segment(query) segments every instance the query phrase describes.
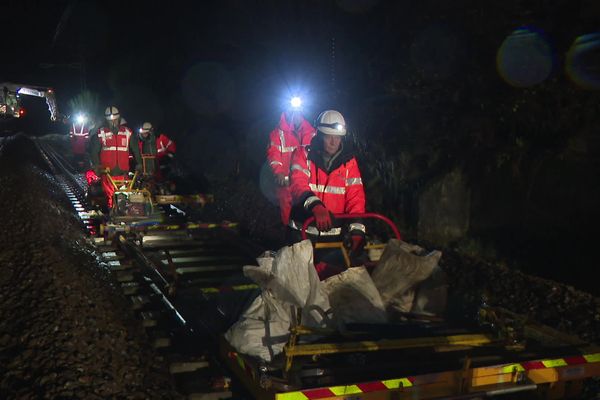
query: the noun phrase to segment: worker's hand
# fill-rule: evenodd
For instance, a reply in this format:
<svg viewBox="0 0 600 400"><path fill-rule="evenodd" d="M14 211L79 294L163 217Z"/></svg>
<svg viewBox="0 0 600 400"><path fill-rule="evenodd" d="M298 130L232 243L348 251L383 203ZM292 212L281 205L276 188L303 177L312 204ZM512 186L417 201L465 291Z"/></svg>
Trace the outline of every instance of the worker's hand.
<svg viewBox="0 0 600 400"><path fill-rule="evenodd" d="M330 230L332 226L332 222L331 217L329 212L321 203L313 207L312 212L315 218L316 222L317 229L320 231L326 231Z"/></svg>
<svg viewBox="0 0 600 400"><path fill-rule="evenodd" d="M364 251L365 241L364 235L360 234L352 234L350 238L350 242L349 244L350 248L350 252L349 257L351 266L359 266L364 265L368 260L367 255Z"/></svg>
<svg viewBox="0 0 600 400"><path fill-rule="evenodd" d="M354 234L356 235L351 235L351 244L350 242L352 252L355 253L362 251L365 245L365 239L363 235Z"/></svg>
<svg viewBox="0 0 600 400"><path fill-rule="evenodd" d="M278 174L275 174L275 179L276 183L280 186L287 186L289 181L287 175L286 175L282 173Z"/></svg>

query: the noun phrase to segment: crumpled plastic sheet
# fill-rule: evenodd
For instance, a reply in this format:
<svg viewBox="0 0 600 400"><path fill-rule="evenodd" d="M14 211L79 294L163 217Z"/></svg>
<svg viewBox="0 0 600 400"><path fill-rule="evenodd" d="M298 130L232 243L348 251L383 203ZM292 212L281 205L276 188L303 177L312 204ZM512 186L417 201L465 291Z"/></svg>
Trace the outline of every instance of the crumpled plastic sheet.
<svg viewBox="0 0 600 400"><path fill-rule="evenodd" d="M353 267L341 273L326 279L323 283L328 294L331 306L334 311L334 318L339 329L343 329L344 325L350 323L373 323L375 324L387 322L386 310L380 295L365 267Z"/></svg>
<svg viewBox="0 0 600 400"><path fill-rule="evenodd" d="M437 250L427 253L420 247L395 239L391 239L386 246L377 266L371 276L385 306L388 311L391 309L402 312L411 312L414 302L417 285L429 278L437 266L442 253Z"/></svg>

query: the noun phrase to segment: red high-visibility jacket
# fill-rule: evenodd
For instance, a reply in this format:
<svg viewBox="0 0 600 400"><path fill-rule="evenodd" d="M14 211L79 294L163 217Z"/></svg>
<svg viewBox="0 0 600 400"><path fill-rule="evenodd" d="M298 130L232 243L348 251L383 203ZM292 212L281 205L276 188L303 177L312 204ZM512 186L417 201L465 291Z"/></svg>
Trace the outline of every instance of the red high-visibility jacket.
<svg viewBox="0 0 600 400"><path fill-rule="evenodd" d="M160 134L156 139L157 153L157 157L160 161L160 159L166 156L170 153L174 154L176 151L176 143L164 134Z"/></svg>
<svg viewBox="0 0 600 400"><path fill-rule="evenodd" d="M270 132L270 143L267 149L267 160L274 174L282 174L289 175L290 171L290 162L293 151L299 146L305 146L309 145L311 140L315 134L315 129L303 118L298 132L294 134L294 127L287 122L285 116L282 112L278 126Z"/></svg>
<svg viewBox="0 0 600 400"><path fill-rule="evenodd" d="M77 124L73 123L75 124L71 124L69 135L73 153L77 155L84 155L87 151L86 147L89 140L89 131L88 127L84 124Z"/></svg>
<svg viewBox="0 0 600 400"><path fill-rule="evenodd" d="M291 165L291 191L294 207L303 209L305 213L298 213L292 212L292 218L289 223L292 228L301 229L303 220L300 215L308 216L313 207L321 203L331 212L335 214L341 213L356 214L365 213L365 195L360 172L356 159L352 153L343 149L331 162L330 166L325 165L319 146L315 145L319 137L307 148L300 148L293 153ZM350 224L350 230L365 232L365 228L363 224L357 222ZM320 233L336 235L340 233L339 228L335 228L327 233Z"/></svg>
<svg viewBox="0 0 600 400"><path fill-rule="evenodd" d="M283 174L288 177L290 173L290 164L293 151L299 147L304 147L308 145L315 134L314 128L303 118L297 132L294 132L294 126L289 124L285 117L285 113L282 113L279 124L270 134L270 143L267 149L267 161L272 170L273 174ZM283 225L288 225L292 204L292 197L288 186L281 186L276 189L276 193L279 203L281 218Z"/></svg>
<svg viewBox="0 0 600 400"><path fill-rule="evenodd" d="M75 123L71 125L70 130L70 136L79 136L88 137L89 135L89 130L86 124L75 124Z"/></svg>
<svg viewBox="0 0 600 400"><path fill-rule="evenodd" d="M156 155L158 159L162 158L168 154L176 152L176 143L163 134L160 134L155 140L156 148L148 152L148 148L144 149L144 141L138 139L138 146L141 154L146 155Z"/></svg>
<svg viewBox="0 0 600 400"><path fill-rule="evenodd" d="M117 167L122 171L128 171L130 166L129 161L129 147L132 135L132 131L128 127L121 125L116 135L114 135L108 128L100 128L98 132L98 139L100 143L100 162L101 166L113 169Z"/></svg>

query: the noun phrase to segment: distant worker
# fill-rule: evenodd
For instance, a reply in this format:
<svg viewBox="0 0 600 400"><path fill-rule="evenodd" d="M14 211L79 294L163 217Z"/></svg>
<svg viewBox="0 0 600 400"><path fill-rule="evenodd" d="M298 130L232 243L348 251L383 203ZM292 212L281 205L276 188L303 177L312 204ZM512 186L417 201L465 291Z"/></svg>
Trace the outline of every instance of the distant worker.
<svg viewBox="0 0 600 400"><path fill-rule="evenodd" d="M317 133L307 148L299 148L293 153L291 165L291 192L294 206L289 224L288 239L290 243L300 240L300 231L305 220L311 216L315 217L316 227L309 226L307 232L312 236L327 240L341 240L341 227L334 225L331 214L360 214L365 212L365 195L361 176L356 159L348 144L343 141L346 134L346 124L341 112L328 110L321 113L316 121ZM365 243L365 227L358 219L349 223L349 228L352 252L361 252Z"/></svg>
<svg viewBox="0 0 600 400"><path fill-rule="evenodd" d="M302 100L298 97L293 97L287 110L282 113L277 127L270 132L270 142L266 152L267 160L272 171L277 186L276 193L279 203L281 219L284 226L288 226L292 203L292 199L289 185L290 183L290 165L292 154L298 147L304 147L308 145L316 132L309 122L304 119L302 112Z"/></svg>
<svg viewBox="0 0 600 400"><path fill-rule="evenodd" d="M161 180L163 176L161 172L161 168L166 166L168 159L173 158L176 151L176 144L169 137L162 133L156 136L153 125L149 122L144 122L139 131L139 148L143 161L143 172L149 174L154 174L157 179Z"/></svg>
<svg viewBox="0 0 600 400"><path fill-rule="evenodd" d="M69 134L73 155L77 158L81 159L88 154L89 132L90 134L87 116L83 114L78 114L70 124L70 130Z"/></svg>
<svg viewBox="0 0 600 400"><path fill-rule="evenodd" d="M97 172L102 174L102 186L107 199L108 209L112 208L113 202L113 196L115 189L104 172L110 173L114 179L120 180L124 179L130 170L129 157L130 151L133 155L136 162L136 169L142 170L142 160L135 139L131 140L133 135L132 131L127 127L120 124L120 117L119 110L114 106L106 107L105 116L108 126L99 129L97 135L92 136L90 144L90 155L92 163Z"/></svg>

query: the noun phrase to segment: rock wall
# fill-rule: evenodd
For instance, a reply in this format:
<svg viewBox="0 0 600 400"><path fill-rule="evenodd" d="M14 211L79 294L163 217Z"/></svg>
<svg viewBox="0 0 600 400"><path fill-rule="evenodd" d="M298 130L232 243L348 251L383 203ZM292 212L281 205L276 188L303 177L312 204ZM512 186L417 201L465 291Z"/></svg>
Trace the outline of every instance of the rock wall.
<svg viewBox="0 0 600 400"><path fill-rule="evenodd" d="M458 168L432 182L420 193L418 204L418 238L443 245L447 245L464 237L468 232L470 227L471 209L470 190L467 185L465 176Z"/></svg>

